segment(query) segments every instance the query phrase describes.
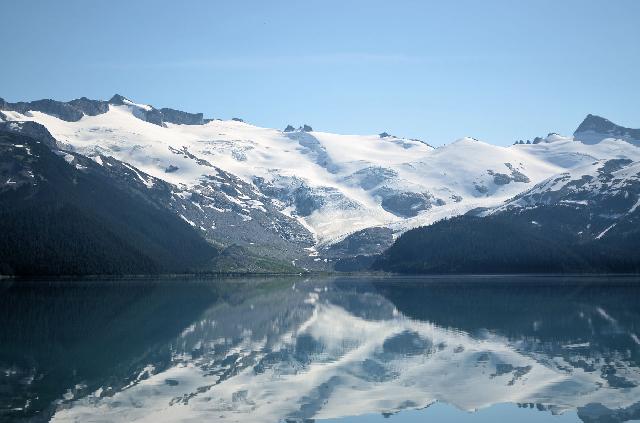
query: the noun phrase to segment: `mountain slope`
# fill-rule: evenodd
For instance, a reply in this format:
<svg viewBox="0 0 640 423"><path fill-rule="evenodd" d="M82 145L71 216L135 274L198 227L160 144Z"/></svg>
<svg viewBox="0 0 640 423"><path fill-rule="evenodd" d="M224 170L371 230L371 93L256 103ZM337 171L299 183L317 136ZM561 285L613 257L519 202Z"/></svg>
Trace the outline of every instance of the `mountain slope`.
<svg viewBox="0 0 640 423"><path fill-rule="evenodd" d="M575 137L585 143L592 144L598 143L604 139L620 139L636 145L640 145L640 129L634 129L623 127L599 116L589 114L574 133Z"/></svg>
<svg viewBox="0 0 640 423"><path fill-rule="evenodd" d="M477 210L466 215L407 232L374 263L375 269L406 273L533 273L572 272L640 272L640 163L627 159L613 159L604 161L598 161L548 179L499 207L486 210Z"/></svg>
<svg viewBox="0 0 640 423"><path fill-rule="evenodd" d="M158 206L137 192L132 184L118 185L112 175L101 166L80 155L51 149L42 142L17 133L0 132L0 273L25 275L70 274L116 274L184 272L202 269L218 253L198 233L172 213Z"/></svg>
<svg viewBox="0 0 640 423"><path fill-rule="evenodd" d="M579 213L568 207L542 207L534 210L526 210L519 213L504 213L486 217L462 216L438 222L431 226L412 230L402 235L373 265L372 269L403 273L420 273L443 274L447 273L470 274L525 273L587 273L591 272L622 273L640 273L640 259L638 253L640 233L637 229L638 215L634 216L632 221L636 227L616 238L605 240L583 240L580 234L570 233L588 219L590 214L586 211Z"/></svg>

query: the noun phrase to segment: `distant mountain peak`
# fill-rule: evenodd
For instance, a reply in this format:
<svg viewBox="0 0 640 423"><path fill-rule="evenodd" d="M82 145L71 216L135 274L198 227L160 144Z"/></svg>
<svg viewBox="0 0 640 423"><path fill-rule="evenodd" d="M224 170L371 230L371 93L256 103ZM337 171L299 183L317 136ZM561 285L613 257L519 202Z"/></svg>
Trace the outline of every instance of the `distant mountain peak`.
<svg viewBox="0 0 640 423"><path fill-rule="evenodd" d="M108 102L111 104L116 105L121 105L125 104L125 101L132 101L127 98L121 95L116 93L117 94L114 94Z"/></svg>
<svg viewBox="0 0 640 423"><path fill-rule="evenodd" d="M633 129L624 127L616 124L607 119L597 115L592 114L588 114L583 121L578 127L574 133L575 138L587 144L595 144L607 138L621 139L634 144L640 144L640 129Z"/></svg>
<svg viewBox="0 0 640 423"><path fill-rule="evenodd" d="M584 132L590 130L597 131L608 130L619 126L609 120L597 115L592 114L588 114L576 130L575 133Z"/></svg>

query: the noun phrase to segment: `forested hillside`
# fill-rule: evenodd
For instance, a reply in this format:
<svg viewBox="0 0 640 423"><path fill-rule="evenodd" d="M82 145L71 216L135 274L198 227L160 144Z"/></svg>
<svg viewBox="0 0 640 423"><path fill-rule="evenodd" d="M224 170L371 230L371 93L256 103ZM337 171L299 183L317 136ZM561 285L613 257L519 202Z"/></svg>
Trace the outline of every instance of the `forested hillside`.
<svg viewBox="0 0 640 423"><path fill-rule="evenodd" d="M588 208L577 209L573 207L550 206L516 212L509 212L483 217L467 215L441 221L430 226L411 230L400 237L373 265L372 269L403 273L476 273L480 274L497 273L535 273L640 272L640 230L637 213L611 230L607 237L597 238L583 236L582 228L588 225L591 213Z"/></svg>
<svg viewBox="0 0 640 423"><path fill-rule="evenodd" d="M173 273L202 270L217 253L194 229L170 211L157 207L130 187L117 185L104 168L84 157L54 150L34 139L20 134L0 132L0 177L5 183L0 191L0 274L40 275Z"/></svg>

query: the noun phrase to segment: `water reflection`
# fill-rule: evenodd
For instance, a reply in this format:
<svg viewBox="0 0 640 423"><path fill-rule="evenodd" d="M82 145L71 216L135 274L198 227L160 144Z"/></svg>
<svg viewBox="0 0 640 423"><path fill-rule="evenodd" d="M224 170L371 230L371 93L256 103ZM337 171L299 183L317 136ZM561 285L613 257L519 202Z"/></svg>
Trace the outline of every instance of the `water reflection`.
<svg viewBox="0 0 640 423"><path fill-rule="evenodd" d="M0 289L0 420L61 421L248 421L264 422L317 420L376 414L402 421L412 414L400 411L426 408L442 402L456 410L502 410L497 404L514 404L510 409L536 409L542 418L572 414L584 422L613 422L640 419L640 329L639 284L631 279L481 278L409 279L369 278L283 279L208 281L141 281L50 283L4 283Z"/></svg>

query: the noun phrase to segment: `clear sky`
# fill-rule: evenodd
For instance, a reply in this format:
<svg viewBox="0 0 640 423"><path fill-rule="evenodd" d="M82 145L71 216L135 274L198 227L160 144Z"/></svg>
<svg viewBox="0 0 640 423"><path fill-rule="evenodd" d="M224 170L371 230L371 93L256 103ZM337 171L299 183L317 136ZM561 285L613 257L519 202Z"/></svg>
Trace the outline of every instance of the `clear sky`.
<svg viewBox="0 0 640 423"><path fill-rule="evenodd" d="M317 130L345 133L375 133L386 131L395 135L421 138L437 146L468 135L500 145L553 132L571 134L587 113L599 114L625 126L640 127L640 0L555 0L383 1L329 0L268 1L264 0L192 1L3 1L0 8L0 96L10 101L50 98L66 100L82 96L107 99L115 93L158 107L172 107L220 118L241 117L254 124L279 128L307 123Z"/></svg>

